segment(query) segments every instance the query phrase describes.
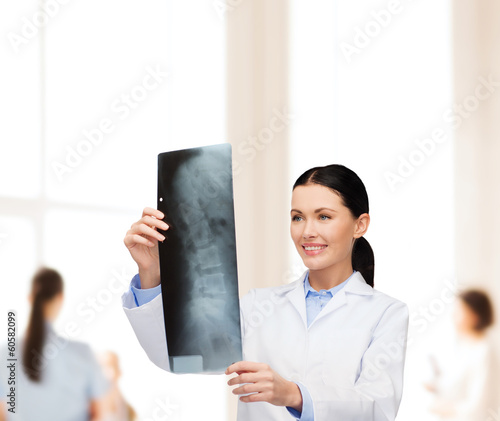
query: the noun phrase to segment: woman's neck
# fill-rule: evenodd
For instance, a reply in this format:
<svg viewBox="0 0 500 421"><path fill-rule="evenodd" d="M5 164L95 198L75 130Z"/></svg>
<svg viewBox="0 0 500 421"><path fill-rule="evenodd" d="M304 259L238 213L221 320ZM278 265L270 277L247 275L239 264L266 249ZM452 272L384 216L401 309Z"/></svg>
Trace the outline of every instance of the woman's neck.
<svg viewBox="0 0 500 421"><path fill-rule="evenodd" d="M317 291L330 289L340 284L349 278L352 274L353 270L351 262L341 265L339 264L325 268L320 270L316 270L310 269L309 274L309 282L312 288Z"/></svg>
<svg viewBox="0 0 500 421"><path fill-rule="evenodd" d="M472 329L467 329L469 330L465 330L459 331L459 336L467 341L472 342L481 342L486 336L484 332L479 332Z"/></svg>

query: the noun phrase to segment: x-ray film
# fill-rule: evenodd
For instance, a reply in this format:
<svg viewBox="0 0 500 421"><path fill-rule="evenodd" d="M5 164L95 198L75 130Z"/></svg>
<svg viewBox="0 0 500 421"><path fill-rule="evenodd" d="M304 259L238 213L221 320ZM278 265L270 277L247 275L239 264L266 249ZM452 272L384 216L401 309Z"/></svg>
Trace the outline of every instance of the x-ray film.
<svg viewBox="0 0 500 421"><path fill-rule="evenodd" d="M158 156L158 207L165 215L165 221L171 227L164 233L166 240L159 247L162 292L166 334L171 371L177 373L221 373L231 364L242 359L240 317L238 289L231 156L231 145L223 144L163 153Z"/></svg>

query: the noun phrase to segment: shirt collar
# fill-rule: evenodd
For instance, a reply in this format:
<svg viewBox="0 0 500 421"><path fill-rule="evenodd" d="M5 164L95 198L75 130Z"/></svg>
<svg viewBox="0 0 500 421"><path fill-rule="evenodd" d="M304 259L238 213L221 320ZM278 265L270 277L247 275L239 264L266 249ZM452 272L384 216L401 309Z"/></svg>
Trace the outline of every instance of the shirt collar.
<svg viewBox="0 0 500 421"><path fill-rule="evenodd" d="M304 289L306 297L310 294L313 295L318 295L322 292L324 291L328 293L332 296L337 292L342 289L357 272L358 271L353 271L353 273L344 281L338 285L333 287L333 288L326 290L320 290L319 292L312 288L309 282L309 271L307 271L304 281Z"/></svg>

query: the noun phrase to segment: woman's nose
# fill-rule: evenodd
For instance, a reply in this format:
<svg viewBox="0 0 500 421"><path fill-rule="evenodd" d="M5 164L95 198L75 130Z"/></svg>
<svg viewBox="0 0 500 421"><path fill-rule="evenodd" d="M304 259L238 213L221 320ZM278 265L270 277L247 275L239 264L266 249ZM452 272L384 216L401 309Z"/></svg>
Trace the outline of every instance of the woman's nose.
<svg viewBox="0 0 500 421"><path fill-rule="evenodd" d="M309 223L306 223L303 230L302 237L305 239L309 238L313 238L317 235L315 230L313 224Z"/></svg>
<svg viewBox="0 0 500 421"><path fill-rule="evenodd" d="M303 239L307 239L316 238L316 235L315 234L307 233L303 233Z"/></svg>

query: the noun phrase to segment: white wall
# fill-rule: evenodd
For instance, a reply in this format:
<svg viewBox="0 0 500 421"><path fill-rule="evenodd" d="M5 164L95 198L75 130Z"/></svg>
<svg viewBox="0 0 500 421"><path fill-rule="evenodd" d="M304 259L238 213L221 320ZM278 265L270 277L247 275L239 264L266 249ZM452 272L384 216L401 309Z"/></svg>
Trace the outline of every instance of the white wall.
<svg viewBox="0 0 500 421"><path fill-rule="evenodd" d="M500 227L497 216L500 205L500 190L497 183L500 178L498 161L500 154L500 128L498 117L500 113L500 57L496 52L500 47L500 5L495 1L482 0L474 3L454 1L454 39L457 46L454 51L455 76L454 91L455 102L462 107L460 118L454 121L456 125L455 171L456 243L456 268L460 284L465 288L479 288L489 293L496 310L496 323L491 333L496 342L497 363L499 363L500 335L499 311L500 307L500 251L498 239L500 235ZM500 397L497 391L497 401L490 413L496 416L500 413ZM495 383L492 387L495 391L500 390L500 377L497 372L493 375ZM500 370L500 363L496 369Z"/></svg>

